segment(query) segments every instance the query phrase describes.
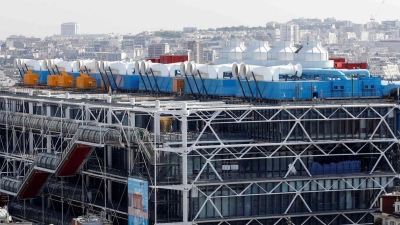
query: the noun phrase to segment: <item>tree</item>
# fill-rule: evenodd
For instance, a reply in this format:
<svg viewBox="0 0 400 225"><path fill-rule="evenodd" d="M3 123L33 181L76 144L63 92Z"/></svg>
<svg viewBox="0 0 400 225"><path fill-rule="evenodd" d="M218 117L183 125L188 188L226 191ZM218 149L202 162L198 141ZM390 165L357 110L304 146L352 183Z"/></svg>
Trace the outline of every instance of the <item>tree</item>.
<svg viewBox="0 0 400 225"><path fill-rule="evenodd" d="M374 225L382 225L382 219L381 218L377 218L374 222Z"/></svg>

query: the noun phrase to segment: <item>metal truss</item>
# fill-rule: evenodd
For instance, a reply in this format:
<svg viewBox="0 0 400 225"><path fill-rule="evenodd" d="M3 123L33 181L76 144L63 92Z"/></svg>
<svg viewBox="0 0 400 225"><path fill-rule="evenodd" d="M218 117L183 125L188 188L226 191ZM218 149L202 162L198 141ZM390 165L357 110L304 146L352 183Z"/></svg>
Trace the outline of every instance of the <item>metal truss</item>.
<svg viewBox="0 0 400 225"><path fill-rule="evenodd" d="M399 169L395 162L398 154L398 135L396 131L399 105L378 101L374 103L343 102L336 104L326 104L315 102L308 104L256 105L244 104L229 104L219 101L209 102L187 101L156 101L152 100L136 102L128 98L113 99L109 97L101 101L93 101L89 99L67 99L67 95L49 96L35 96L0 94L0 110L8 113L19 112L23 116L34 114L46 117L57 117L63 120L72 120L81 125L90 124L120 131L122 143L118 146L99 143L92 155L82 166L75 178L56 178L56 184L62 184L61 193L45 185L41 193L49 203L65 202L72 206L71 210L81 208L97 212L104 209L115 223L128 219L119 206L124 196L123 191L128 176L139 176L149 181L150 213L156 224L247 224L284 224L290 221L300 224L368 224L370 214L379 203L378 196L391 190ZM22 176L37 154L45 152L62 152L74 134L41 129L29 129L23 124L1 123L0 156L5 158L1 170L2 176ZM236 214L227 211L222 202L226 199L253 199L259 202L261 198L288 199L279 206L282 211L274 213L265 212ZM322 193L349 196L365 194L367 205L341 209L320 211L314 209L308 195ZM327 162L332 159L361 160L361 171L344 174L313 174L309 167L312 162ZM127 164L121 169L113 161L123 149L127 154L121 164ZM95 193L102 203L90 203L86 198L88 191ZM76 183L75 191L80 190L79 197L67 194L67 186ZM170 129L161 124L161 118L167 118L173 122ZM115 198L112 186L121 185L121 195ZM292 212L293 207L302 207L303 212ZM90 187L93 182L99 187L95 190ZM171 217L166 218L165 213L169 209ZM295 174L290 168L295 168Z"/></svg>
<svg viewBox="0 0 400 225"><path fill-rule="evenodd" d="M321 212L313 210L303 195L314 193L374 191L373 197L358 220L348 219L350 224L365 224L364 218L378 203L378 197L390 190L399 168L394 166L393 154L397 154L398 136L394 125L397 118L398 105L385 103L367 104L354 102L349 104L283 105L276 106L254 105L229 105L206 107L183 104L182 115L170 114L182 123L181 133L181 141L174 140L166 141L163 147L155 149L161 152L177 152L182 158L182 174L181 185L156 185L152 187L158 189L181 190L183 198L183 209L182 224L213 223L218 224L236 224L231 221L240 221L245 224L264 224L278 218L274 224L280 224L285 217L305 217L304 224L311 219L317 220L322 224L334 224L333 220L329 222L319 219L319 216L330 215L329 211ZM290 197L288 204L279 215L257 215L241 216L224 214L222 200L229 198L247 198L273 195ZM352 174L312 175L306 162L317 159L329 159L329 157L341 157L350 159L368 157L372 158L367 168L360 173ZM255 162L262 160L269 162L283 159L299 172L293 175L287 167L278 175L273 175L274 171L251 172L245 171L232 172L232 168L238 169L243 161ZM269 124L272 131L263 130L267 133L280 133L280 139L272 139L267 136L259 137L252 134L230 140L226 134L253 124ZM189 123L196 124L197 137L193 138L183 126ZM293 215L289 209L299 206L298 201L307 211ZM346 214L360 212L354 208L335 215L346 218ZM197 198L203 201L198 205L184 201L187 195L192 202ZM188 165L192 166L195 161L199 162L195 172ZM337 127L327 129L326 127L337 123ZM166 116L167 111L160 111L161 116ZM206 210L210 217L204 216ZM320 123L326 126L318 127ZM353 124L353 130L348 128ZM230 125L237 126L231 129ZM170 224L160 222L157 224ZM193 208L197 208L193 214Z"/></svg>

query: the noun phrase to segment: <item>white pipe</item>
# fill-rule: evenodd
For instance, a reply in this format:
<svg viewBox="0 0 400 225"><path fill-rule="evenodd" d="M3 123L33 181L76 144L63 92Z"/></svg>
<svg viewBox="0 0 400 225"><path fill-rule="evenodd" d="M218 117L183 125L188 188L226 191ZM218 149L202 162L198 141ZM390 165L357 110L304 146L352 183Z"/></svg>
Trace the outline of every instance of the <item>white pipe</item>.
<svg viewBox="0 0 400 225"><path fill-rule="evenodd" d="M239 72L240 78L244 79L246 76L247 78L250 77L251 73L251 71L250 66L243 63L240 63L239 68Z"/></svg>
<svg viewBox="0 0 400 225"><path fill-rule="evenodd" d="M170 75L170 70L167 65L168 64L154 63L149 63L150 68L153 70L154 75L158 76L169 77Z"/></svg>
<svg viewBox="0 0 400 225"><path fill-rule="evenodd" d="M187 68L187 66L188 62L186 60L185 62L181 62L180 65L180 71L181 75L183 75L187 74L187 70L186 72Z"/></svg>
<svg viewBox="0 0 400 225"><path fill-rule="evenodd" d="M192 75L197 73L197 64L193 61L187 63L186 72L187 75Z"/></svg>
<svg viewBox="0 0 400 225"><path fill-rule="evenodd" d="M125 66L127 73L127 75L131 75L136 73L135 68L135 62L127 62L126 61Z"/></svg>
<svg viewBox="0 0 400 225"><path fill-rule="evenodd" d="M197 70L200 71L202 78L217 79L218 79L218 73L215 67L216 66L211 65L201 64L197 64L196 67L196 73L194 74L197 74Z"/></svg>
<svg viewBox="0 0 400 225"><path fill-rule="evenodd" d="M78 69L83 70L85 70L85 65L88 70L90 70L88 69L93 70L90 72L95 72L99 71L100 67L99 69L100 66L97 60L93 59L94 60L88 59L86 60L78 60L79 62L80 68Z"/></svg>
<svg viewBox="0 0 400 225"><path fill-rule="evenodd" d="M79 66L77 61L71 61L73 62L69 62L71 63L72 71L73 72L78 72L79 70Z"/></svg>
<svg viewBox="0 0 400 225"><path fill-rule="evenodd" d="M103 70L109 71L111 67L111 70L114 75L118 74L121 75L126 75L127 73L126 67L125 64L119 61L103 61L103 62L100 67L104 66Z"/></svg>
<svg viewBox="0 0 400 225"><path fill-rule="evenodd" d="M135 68L134 66L135 70L135 74L139 74L141 70L141 65L140 61L135 61Z"/></svg>
<svg viewBox="0 0 400 225"><path fill-rule="evenodd" d="M152 63L149 59L149 61L141 61L140 64L140 72L144 74L144 73L148 73L150 72L150 68Z"/></svg>
<svg viewBox="0 0 400 225"><path fill-rule="evenodd" d="M175 64L171 64L169 67L169 71L170 77L175 77L175 72L177 71L181 71L181 63L173 63ZM182 72L181 74L183 75Z"/></svg>
<svg viewBox="0 0 400 225"><path fill-rule="evenodd" d="M232 72L232 64L223 64L219 65L214 65L213 67L216 69L217 73L217 78L220 79L224 79L223 74L225 72Z"/></svg>
<svg viewBox="0 0 400 225"><path fill-rule="evenodd" d="M240 75L239 76L240 70L240 65L235 62L235 63L232 64L232 73L233 77L239 77Z"/></svg>
<svg viewBox="0 0 400 225"><path fill-rule="evenodd" d="M33 70L40 71L41 69L41 65L37 60L27 59L20 59L18 64L20 64L20 68L26 69L27 66L28 70Z"/></svg>
<svg viewBox="0 0 400 225"><path fill-rule="evenodd" d="M256 80L273 81L278 81L279 79L279 75L287 75L291 77L295 75L299 77L301 76L302 72L302 68L301 64L292 65L292 64L277 66L267 67L241 64L241 66L239 72L239 76L242 78L247 77L251 77L253 72L256 77Z"/></svg>
<svg viewBox="0 0 400 225"><path fill-rule="evenodd" d="M54 69L56 69L56 65L57 67L60 72L63 71L68 72L72 72L72 66L70 62L66 61L56 61L54 65L51 67Z"/></svg>

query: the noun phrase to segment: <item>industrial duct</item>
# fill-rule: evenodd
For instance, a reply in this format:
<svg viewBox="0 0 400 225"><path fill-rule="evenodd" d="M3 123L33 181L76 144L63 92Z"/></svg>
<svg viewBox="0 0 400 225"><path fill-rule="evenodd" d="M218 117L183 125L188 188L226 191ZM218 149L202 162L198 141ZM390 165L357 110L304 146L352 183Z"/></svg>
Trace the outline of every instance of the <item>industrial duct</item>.
<svg viewBox="0 0 400 225"><path fill-rule="evenodd" d="M268 42L258 41L252 40L254 41L251 41L248 47L244 50L243 55L243 59L246 60L267 60L268 58L268 52L270 49L269 45L268 47Z"/></svg>
<svg viewBox="0 0 400 225"><path fill-rule="evenodd" d="M58 71L63 72L61 71L68 72L73 72L73 68L71 62L65 61L58 61L54 62L54 65L52 65L52 69L58 69Z"/></svg>
<svg viewBox="0 0 400 225"><path fill-rule="evenodd" d="M17 61L17 65L19 65L19 68L23 68L24 69L28 68L28 70L31 70L40 71L43 64L41 65L37 60L27 59L19 59L19 61Z"/></svg>
<svg viewBox="0 0 400 225"><path fill-rule="evenodd" d="M137 71L135 71L135 63L137 62L127 62L124 64L127 72L127 75L131 75L137 73Z"/></svg>
<svg viewBox="0 0 400 225"><path fill-rule="evenodd" d="M126 75L127 73L127 72L125 64L119 61L101 61L100 64L100 70L105 71L109 71L110 67L111 68L111 72L115 75L117 74L122 75Z"/></svg>
<svg viewBox="0 0 400 225"><path fill-rule="evenodd" d="M248 65L242 63L239 65L233 66L232 69L232 74L241 77L239 78L251 77L253 73L256 78L256 80L271 81L278 81L279 79L279 75L286 75L290 77L295 76L300 77L302 73L302 68L301 64L292 65L292 64L277 66L268 67Z"/></svg>
<svg viewBox="0 0 400 225"><path fill-rule="evenodd" d="M279 41L277 42L276 42L274 47L269 50L267 54L268 54L268 59L271 60L294 60L294 57L295 53L297 50L294 46L293 42L291 41Z"/></svg>
<svg viewBox="0 0 400 225"><path fill-rule="evenodd" d="M362 75L366 77L370 77L371 76L369 71L365 69L356 69L350 70L342 69L344 70L339 70L344 74L350 76L350 79L352 75Z"/></svg>
<svg viewBox="0 0 400 225"><path fill-rule="evenodd" d="M321 42L315 41L311 41L309 42L303 42L302 44L302 48L295 55L295 60L300 61L327 61L329 60L329 56L328 51L323 48L321 44Z"/></svg>
<svg viewBox="0 0 400 225"><path fill-rule="evenodd" d="M236 62L232 64L232 73L233 77L238 77L240 76L239 72L240 74L240 64L237 64Z"/></svg>
<svg viewBox="0 0 400 225"><path fill-rule="evenodd" d="M186 75L187 73L186 69L187 71L187 66L188 62L186 60L185 62L181 62L180 65L180 71L181 75Z"/></svg>
<svg viewBox="0 0 400 225"><path fill-rule="evenodd" d="M186 69L186 73L189 75L196 75L198 74L198 70L201 74L202 78L217 79L218 79L218 75L217 66L204 64L197 64L194 62L190 62L192 63L188 63L185 65ZM181 66L182 68L182 63Z"/></svg>
<svg viewBox="0 0 400 225"><path fill-rule="evenodd" d="M72 72L79 72L79 69L80 67L77 61L73 61L71 62Z"/></svg>
<svg viewBox="0 0 400 225"><path fill-rule="evenodd" d="M141 66L141 65L140 61L135 61L135 65L134 66L135 70L135 74L139 74L141 71L140 72Z"/></svg>
<svg viewBox="0 0 400 225"><path fill-rule="evenodd" d="M84 71L87 67L88 70L92 70L89 72L98 72L100 68L99 62L97 60L93 59L93 60L88 59L86 60L79 60L77 61L79 66L80 66L79 69Z"/></svg>
<svg viewBox="0 0 400 225"><path fill-rule="evenodd" d="M152 72L153 70L154 75L158 76L169 77L170 75L170 70L167 64L155 63L150 62L152 61L148 61L147 64L149 66L149 70L151 68Z"/></svg>

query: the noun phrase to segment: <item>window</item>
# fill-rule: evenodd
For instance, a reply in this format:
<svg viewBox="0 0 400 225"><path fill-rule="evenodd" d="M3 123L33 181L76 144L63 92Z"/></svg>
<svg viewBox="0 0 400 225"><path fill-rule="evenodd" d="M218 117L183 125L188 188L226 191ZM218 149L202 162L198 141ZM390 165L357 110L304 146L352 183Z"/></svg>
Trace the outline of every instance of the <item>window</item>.
<svg viewBox="0 0 400 225"><path fill-rule="evenodd" d="M334 86L334 89L338 89L338 86Z"/></svg>
<svg viewBox="0 0 400 225"><path fill-rule="evenodd" d="M343 90L344 90L344 86L339 87Z"/></svg>
<svg viewBox="0 0 400 225"><path fill-rule="evenodd" d="M374 89L375 88L374 85L371 85L371 88Z"/></svg>
<svg viewBox="0 0 400 225"><path fill-rule="evenodd" d="M365 85L364 88L368 89L368 85Z"/></svg>

